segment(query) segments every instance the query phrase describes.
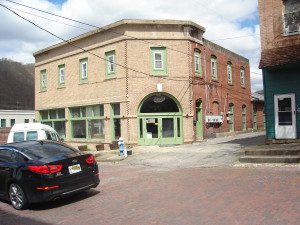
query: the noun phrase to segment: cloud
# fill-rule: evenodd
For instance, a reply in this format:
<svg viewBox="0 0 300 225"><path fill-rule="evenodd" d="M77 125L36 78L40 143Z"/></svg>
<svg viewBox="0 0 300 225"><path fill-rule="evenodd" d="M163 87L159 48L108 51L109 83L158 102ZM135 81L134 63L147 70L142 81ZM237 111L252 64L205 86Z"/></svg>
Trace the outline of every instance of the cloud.
<svg viewBox="0 0 300 225"><path fill-rule="evenodd" d="M112 1L96 0L89 0L85 1L79 0L55 1L34 0L22 0L18 2L61 15L98 26L103 26L124 19L168 19L191 20L205 27L206 31L204 37L221 45L250 59L251 72L252 84L252 90L262 89L262 84L261 77L254 73L262 73L258 68L260 50L259 27L257 23L257 0L231 0L230 2L225 0L193 0L177 1L167 0L163 1L159 0L117 0ZM0 8L0 25L1 29L0 36L0 57L5 57L24 62L35 62L32 53L40 49L59 42L59 41L43 31L42 31L3 8ZM37 24L64 38L71 38L94 28L80 24L65 20L13 4L9 3L5 1L1 1L1 3L14 8L74 26L82 27L84 30L46 20L20 11L15 11L19 14L33 21ZM243 37L234 39L220 40L229 37Z"/></svg>

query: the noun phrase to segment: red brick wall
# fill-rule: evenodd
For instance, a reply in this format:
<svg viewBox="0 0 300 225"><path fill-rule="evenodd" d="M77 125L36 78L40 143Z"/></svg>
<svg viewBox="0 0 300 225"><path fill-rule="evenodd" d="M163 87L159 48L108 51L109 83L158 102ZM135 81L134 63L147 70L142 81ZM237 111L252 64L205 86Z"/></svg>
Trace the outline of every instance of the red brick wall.
<svg viewBox="0 0 300 225"><path fill-rule="evenodd" d="M11 128L10 127L8 128L0 128L0 144L3 144L7 142L7 138Z"/></svg>
<svg viewBox="0 0 300 225"><path fill-rule="evenodd" d="M264 128L264 103L262 102L256 102L255 105L256 103L257 111L257 126L258 130L263 130Z"/></svg>
<svg viewBox="0 0 300 225"><path fill-rule="evenodd" d="M242 131L242 105L246 106L246 122L247 129L252 128L252 111L250 95L251 95L250 76L250 68L248 60L233 53L221 47L205 40L204 45L193 44L192 49L198 48L201 52L202 78L195 77L193 73L193 93L194 111L195 109L195 102L198 98L202 100L203 116L203 123L204 127L203 132L203 136L206 137L214 136L215 133L225 132L229 132L229 125L226 119L226 114L228 111L229 102L234 104L234 123L235 131ZM216 103L213 102L218 102L219 106L219 113L223 112L224 118L222 125L208 126L205 123L205 115L214 115ZM217 68L218 80L214 82L211 78L211 55L215 55L217 58ZM227 63L229 60L232 64L232 85L228 84L227 75ZM244 67L245 73L245 87L241 87L240 72L241 67ZM194 62L192 62L192 68L194 68ZM195 115L193 120L196 120ZM205 90L205 89L207 89L207 95Z"/></svg>

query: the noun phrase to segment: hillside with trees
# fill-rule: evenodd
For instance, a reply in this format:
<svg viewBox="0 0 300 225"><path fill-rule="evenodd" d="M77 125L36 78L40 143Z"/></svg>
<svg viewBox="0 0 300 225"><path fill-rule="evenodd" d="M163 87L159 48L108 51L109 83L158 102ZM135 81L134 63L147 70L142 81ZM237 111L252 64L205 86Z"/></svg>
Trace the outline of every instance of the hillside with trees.
<svg viewBox="0 0 300 225"><path fill-rule="evenodd" d="M10 110L19 109L34 109L34 64L24 64L7 59L3 58L0 61L0 109L12 109Z"/></svg>

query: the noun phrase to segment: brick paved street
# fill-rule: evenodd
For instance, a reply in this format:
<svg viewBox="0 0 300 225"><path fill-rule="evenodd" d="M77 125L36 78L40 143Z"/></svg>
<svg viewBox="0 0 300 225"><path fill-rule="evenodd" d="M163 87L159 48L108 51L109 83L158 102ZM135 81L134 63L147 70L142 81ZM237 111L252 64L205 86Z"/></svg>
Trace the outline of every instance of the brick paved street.
<svg viewBox="0 0 300 225"><path fill-rule="evenodd" d="M73 197L55 202L31 206L29 210L21 211L13 210L9 204L0 201L0 225L13 224L43 225L54 224L143 224L224 224L228 225L241 224L262 225L267 224L272 225L299 224L300 218L300 170L298 166L276 167L253 167L249 168L235 167L194 168L159 170L150 167L118 165L105 165L101 167L101 184L98 188Z"/></svg>

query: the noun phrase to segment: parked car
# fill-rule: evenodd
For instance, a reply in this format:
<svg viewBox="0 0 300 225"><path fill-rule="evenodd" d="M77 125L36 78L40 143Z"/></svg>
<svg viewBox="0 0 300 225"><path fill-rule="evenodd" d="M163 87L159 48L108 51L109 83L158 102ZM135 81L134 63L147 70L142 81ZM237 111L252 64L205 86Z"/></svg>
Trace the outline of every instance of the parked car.
<svg viewBox="0 0 300 225"><path fill-rule="evenodd" d="M47 141L33 141L21 142L10 144L0 145L0 197L10 200L13 207L18 210L27 208L29 204L53 200L78 192L97 187L100 182L97 162L92 154L85 154L63 143L45 140Z"/></svg>
<svg viewBox="0 0 300 225"><path fill-rule="evenodd" d="M20 141L41 140L47 140L62 141L57 132L50 126L40 123L26 123L22 124L16 124L12 127L10 132L8 136L7 143L20 142Z"/></svg>

